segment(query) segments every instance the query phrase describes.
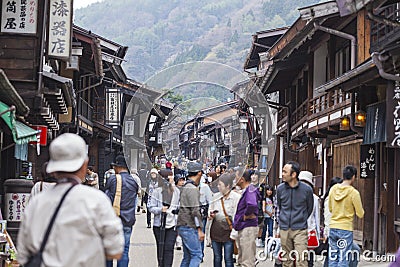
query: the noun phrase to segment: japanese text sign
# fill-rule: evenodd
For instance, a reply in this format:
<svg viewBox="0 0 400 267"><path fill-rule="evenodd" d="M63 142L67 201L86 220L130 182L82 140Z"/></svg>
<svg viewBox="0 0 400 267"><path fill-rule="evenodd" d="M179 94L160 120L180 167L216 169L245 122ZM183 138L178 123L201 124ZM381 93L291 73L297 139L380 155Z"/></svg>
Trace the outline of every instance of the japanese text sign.
<svg viewBox="0 0 400 267"><path fill-rule="evenodd" d="M106 100L107 105L106 110L107 110L106 115L106 123L110 125L119 125L120 123L120 94L118 93L118 89L108 89L106 93Z"/></svg>
<svg viewBox="0 0 400 267"><path fill-rule="evenodd" d="M375 171L377 167L376 164L376 150L375 145L361 145L360 154L360 178L364 179L371 178L375 178Z"/></svg>
<svg viewBox="0 0 400 267"><path fill-rule="evenodd" d="M72 13L72 0L50 0L49 26L48 43L48 55L53 57L68 58L70 57L71 47L71 35Z"/></svg>
<svg viewBox="0 0 400 267"><path fill-rule="evenodd" d="M37 30L38 4L38 0L2 0L1 17L1 32L8 33L36 34Z"/></svg>
<svg viewBox="0 0 400 267"><path fill-rule="evenodd" d="M387 91L387 125L386 123L387 131L387 147L396 148L400 148L400 82L396 81L394 84L394 87L389 87Z"/></svg>
<svg viewBox="0 0 400 267"><path fill-rule="evenodd" d="M26 193L7 193L5 196L5 220L13 222L17 222L21 221L22 215L28 202L28 201L30 194Z"/></svg>

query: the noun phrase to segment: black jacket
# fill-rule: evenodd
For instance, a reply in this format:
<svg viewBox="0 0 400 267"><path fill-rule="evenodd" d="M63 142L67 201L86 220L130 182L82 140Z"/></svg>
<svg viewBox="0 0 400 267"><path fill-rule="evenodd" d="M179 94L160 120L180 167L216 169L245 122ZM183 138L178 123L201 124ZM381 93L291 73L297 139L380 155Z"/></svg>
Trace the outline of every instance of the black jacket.
<svg viewBox="0 0 400 267"><path fill-rule="evenodd" d="M313 210L313 204L314 202L312 189L307 185L299 181L297 186L293 188L289 186L286 182L278 186L277 191L277 200L279 211L279 223L280 229L285 230L291 229L294 230L300 230L307 229L307 219L311 214Z"/></svg>

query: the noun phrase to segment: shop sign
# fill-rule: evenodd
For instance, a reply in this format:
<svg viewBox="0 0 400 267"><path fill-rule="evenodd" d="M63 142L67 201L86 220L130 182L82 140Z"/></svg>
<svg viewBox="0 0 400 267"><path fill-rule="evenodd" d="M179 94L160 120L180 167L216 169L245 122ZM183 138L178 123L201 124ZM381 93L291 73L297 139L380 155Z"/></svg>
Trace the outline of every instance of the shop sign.
<svg viewBox="0 0 400 267"><path fill-rule="evenodd" d="M5 196L5 219L10 222L20 222L21 220L22 215L28 202L28 201L30 194L28 193L7 193Z"/></svg>
<svg viewBox="0 0 400 267"><path fill-rule="evenodd" d="M120 96L118 92L118 89L107 89L106 94L106 101L107 105L106 110L107 110L106 115L106 124L113 125L120 125Z"/></svg>
<svg viewBox="0 0 400 267"><path fill-rule="evenodd" d="M48 43L48 55L53 57L64 58L69 58L71 53L71 36L72 14L72 0L50 0L49 26Z"/></svg>
<svg viewBox="0 0 400 267"><path fill-rule="evenodd" d="M400 148L400 82L396 81L393 88L388 88L387 92L387 114L388 118L387 123L387 147L396 148Z"/></svg>
<svg viewBox="0 0 400 267"><path fill-rule="evenodd" d="M1 10L1 32L6 33L29 34L36 34L37 28L38 0L3 0Z"/></svg>
<svg viewBox="0 0 400 267"><path fill-rule="evenodd" d="M375 171L377 167L376 164L376 152L375 145L361 145L360 154L360 175L361 179L374 178L375 178Z"/></svg>

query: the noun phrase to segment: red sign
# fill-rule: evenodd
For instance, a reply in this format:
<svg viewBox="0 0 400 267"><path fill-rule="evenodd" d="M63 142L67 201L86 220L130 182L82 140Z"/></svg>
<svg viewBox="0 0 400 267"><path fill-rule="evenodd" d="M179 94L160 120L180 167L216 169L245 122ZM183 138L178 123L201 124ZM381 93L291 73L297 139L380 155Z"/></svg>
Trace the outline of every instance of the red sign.
<svg viewBox="0 0 400 267"><path fill-rule="evenodd" d="M35 144L39 143L42 146L46 146L47 144L47 126L39 125L35 125L30 127L38 131L37 136L37 142L30 142L30 144Z"/></svg>

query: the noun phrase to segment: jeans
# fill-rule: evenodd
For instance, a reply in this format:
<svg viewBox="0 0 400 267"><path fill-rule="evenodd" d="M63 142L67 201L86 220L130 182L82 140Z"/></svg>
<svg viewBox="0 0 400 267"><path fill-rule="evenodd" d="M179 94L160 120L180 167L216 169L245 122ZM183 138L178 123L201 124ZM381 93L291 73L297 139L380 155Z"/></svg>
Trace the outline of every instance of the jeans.
<svg viewBox="0 0 400 267"><path fill-rule="evenodd" d="M120 260L117 261L117 267L128 267L129 261L129 254L130 240L132 231L132 227L126 226L123 227L123 228L125 244L124 245L124 249L123 254ZM106 265L106 267L112 267L113 265L113 261L111 260L107 260Z"/></svg>
<svg viewBox="0 0 400 267"><path fill-rule="evenodd" d="M206 229L207 217L206 217L202 219L202 224L203 222L202 230L204 234L206 231ZM204 259L204 241L205 240L201 241L201 244L202 256Z"/></svg>
<svg viewBox="0 0 400 267"><path fill-rule="evenodd" d="M213 261L214 267L222 267L222 259L223 257L222 252L222 248L224 249L224 253L225 267L233 267L233 241L221 242L212 241L212 246L214 257Z"/></svg>
<svg viewBox="0 0 400 267"><path fill-rule="evenodd" d="M349 259L349 267L356 267L358 266L359 258L355 257ZM353 242L352 249L352 251L357 251L359 256L361 256L361 250L357 243ZM329 245L328 247L326 256L323 267L328 267L329 257L328 257L330 249L329 250ZM329 243L329 239L328 237L328 241Z"/></svg>
<svg viewBox="0 0 400 267"><path fill-rule="evenodd" d="M274 236L273 235L273 223L274 223L273 219L269 217L265 217L264 220L264 224L261 239L264 243L266 239L266 235L267 229L268 227L268 237Z"/></svg>
<svg viewBox="0 0 400 267"><path fill-rule="evenodd" d="M177 236L177 232L176 231L175 232L174 227L169 229L165 229L165 233L163 249L162 256L162 263L160 263L160 261L158 266L167 267L171 267L173 263L174 253L174 247ZM153 227L153 232L155 236L157 247L157 259L159 259L161 255L160 256L161 251L160 242L160 233L161 235L160 227Z"/></svg>
<svg viewBox="0 0 400 267"><path fill-rule="evenodd" d="M329 267L344 266L349 266L349 260L352 256L351 249L353 245L353 232L351 231L339 229L331 228L329 235L329 248L330 250L328 255L329 259Z"/></svg>
<svg viewBox="0 0 400 267"><path fill-rule="evenodd" d="M183 257L180 267L197 267L200 265L202 258L201 243L199 239L198 232L196 229L186 226L178 226L177 229L180 236L182 240L183 246Z"/></svg>

